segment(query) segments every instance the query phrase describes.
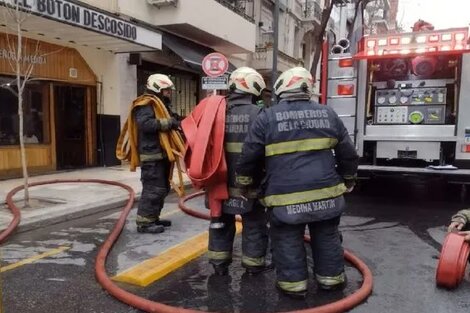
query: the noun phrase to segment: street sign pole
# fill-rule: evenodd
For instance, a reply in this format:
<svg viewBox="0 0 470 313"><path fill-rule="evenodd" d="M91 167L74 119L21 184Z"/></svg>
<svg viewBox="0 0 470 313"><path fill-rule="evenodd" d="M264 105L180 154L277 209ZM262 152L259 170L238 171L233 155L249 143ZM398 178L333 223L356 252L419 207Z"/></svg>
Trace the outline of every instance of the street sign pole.
<svg viewBox="0 0 470 313"><path fill-rule="evenodd" d="M275 105L277 101L276 96L274 92L274 85L277 79L278 52L279 42L278 43L279 35L279 13L280 9L279 4L279 0L275 0L274 12L273 31L274 40L273 41L273 55L272 78L272 84L271 101L271 105Z"/></svg>

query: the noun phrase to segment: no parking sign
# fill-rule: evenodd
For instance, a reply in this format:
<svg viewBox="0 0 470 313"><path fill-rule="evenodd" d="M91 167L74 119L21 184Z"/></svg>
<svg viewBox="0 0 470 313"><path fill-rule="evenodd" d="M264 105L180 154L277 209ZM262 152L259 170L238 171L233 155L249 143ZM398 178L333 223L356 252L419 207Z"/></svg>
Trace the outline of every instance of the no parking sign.
<svg viewBox="0 0 470 313"><path fill-rule="evenodd" d="M222 75L227 71L229 64L228 60L227 59L223 54L215 52L215 53L208 54L203 60L202 63L202 67L207 76L212 77L217 77Z"/></svg>

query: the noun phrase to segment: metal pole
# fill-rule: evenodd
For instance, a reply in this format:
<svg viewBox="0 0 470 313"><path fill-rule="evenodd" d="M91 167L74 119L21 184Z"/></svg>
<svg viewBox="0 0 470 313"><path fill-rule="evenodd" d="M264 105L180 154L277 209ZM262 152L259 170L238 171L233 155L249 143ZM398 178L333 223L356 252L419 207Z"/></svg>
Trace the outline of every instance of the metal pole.
<svg viewBox="0 0 470 313"><path fill-rule="evenodd" d="M272 84L271 105L272 105L276 104L276 96L274 93L274 84L277 78L278 53L279 43L279 13L280 9L279 4L279 0L275 0L275 3L273 15L274 19L273 24L273 55L272 78Z"/></svg>

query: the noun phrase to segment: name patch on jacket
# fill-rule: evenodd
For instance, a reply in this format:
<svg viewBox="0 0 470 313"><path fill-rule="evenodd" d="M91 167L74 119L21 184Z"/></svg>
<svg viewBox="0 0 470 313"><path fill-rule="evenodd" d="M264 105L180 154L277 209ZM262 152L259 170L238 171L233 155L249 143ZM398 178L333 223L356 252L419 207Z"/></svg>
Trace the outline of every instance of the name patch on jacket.
<svg viewBox="0 0 470 313"><path fill-rule="evenodd" d="M256 200L254 199L249 199L246 201L240 198L238 198L230 197L230 198L224 201L223 204L223 212L229 214L243 214L251 211L253 208Z"/></svg>
<svg viewBox="0 0 470 313"><path fill-rule="evenodd" d="M250 115L248 114L230 114L226 116L226 122L225 129L226 133L240 134L241 133L247 133L249 129Z"/></svg>
<svg viewBox="0 0 470 313"><path fill-rule="evenodd" d="M277 128L279 132L283 132L296 130L315 129L321 129L330 128L330 124L328 110L322 109L315 110L309 110L287 111L276 112Z"/></svg>
<svg viewBox="0 0 470 313"><path fill-rule="evenodd" d="M315 202L311 202L302 204L290 205L286 206L288 216L289 215L307 213L324 210L336 208L336 204L335 200L331 199L327 200Z"/></svg>
<svg viewBox="0 0 470 313"><path fill-rule="evenodd" d="M330 219L341 215L345 208L345 201L343 196L341 196L336 198L309 202L300 204L273 207L273 214L281 221L287 224L301 224Z"/></svg>

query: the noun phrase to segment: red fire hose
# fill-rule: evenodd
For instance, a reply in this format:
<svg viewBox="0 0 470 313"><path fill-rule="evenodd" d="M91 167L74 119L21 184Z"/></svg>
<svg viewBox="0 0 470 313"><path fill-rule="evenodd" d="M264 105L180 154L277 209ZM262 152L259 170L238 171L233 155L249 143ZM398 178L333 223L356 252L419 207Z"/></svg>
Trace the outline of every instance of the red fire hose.
<svg viewBox="0 0 470 313"><path fill-rule="evenodd" d="M106 291L117 299L135 308L148 312L171 313L203 313L203 311L194 310L175 307L152 301L138 296L118 287L107 275L105 266L107 257L112 247L118 238L126 222L127 217L134 204L135 197L135 193L131 187L118 182L94 179L84 179L82 180L57 180L47 181L30 184L32 186L61 183L94 183L110 185L121 187L129 192L129 199L122 211L120 216L113 229L99 250L96 260L95 267L95 274L98 281ZM356 306L366 299L372 291L372 276L371 272L365 264L359 259L349 252L345 250L345 258L362 273L364 280L360 289L342 300L318 307L309 309L292 311L286 313L336 313L346 311ZM198 192L181 199L179 204L181 209L188 214L199 218L210 219L209 215L205 214L189 209L184 203L192 198L203 195L203 192ZM20 185L7 194L7 203L12 212L17 212L19 215L19 210L13 202L12 197L19 191L24 188ZM2 239L7 237L2 232Z"/></svg>
<svg viewBox="0 0 470 313"><path fill-rule="evenodd" d="M350 252L345 249L344 255L345 259L353 265L356 269L360 271L363 277L363 282L360 288L352 294L338 301L318 307L308 309L286 312L289 313L336 313L348 311L363 302L371 293L373 284L372 273L365 263ZM210 219L209 215L191 209L186 206L185 202L193 198L204 195L204 192L198 192L180 199L179 204L180 209L189 215L199 218L206 219ZM304 240L309 241L310 239L307 235Z"/></svg>
<svg viewBox="0 0 470 313"><path fill-rule="evenodd" d="M19 224L21 218L21 214L19 208L14 204L13 199L13 195L24 188L23 186L19 186L10 191L7 195L6 200L7 207L9 208L12 213L13 217L12 221L10 223L5 230L0 233L0 244L4 242L7 237L14 231Z"/></svg>
<svg viewBox="0 0 470 313"><path fill-rule="evenodd" d="M437 285L445 288L454 289L460 284L464 277L467 264L470 254L470 244L464 241L464 237L455 233L449 233L446 237L442 248L436 273L436 281Z"/></svg>
<svg viewBox="0 0 470 313"><path fill-rule="evenodd" d="M195 188L207 190L208 195L208 202L212 218L219 218L222 213L222 201L228 199L227 180L227 167L225 158L224 147L226 104L225 96L209 96L201 101L191 113L188 117L183 120L181 126L186 138L187 148L185 155L185 162L188 176L191 180Z"/></svg>

